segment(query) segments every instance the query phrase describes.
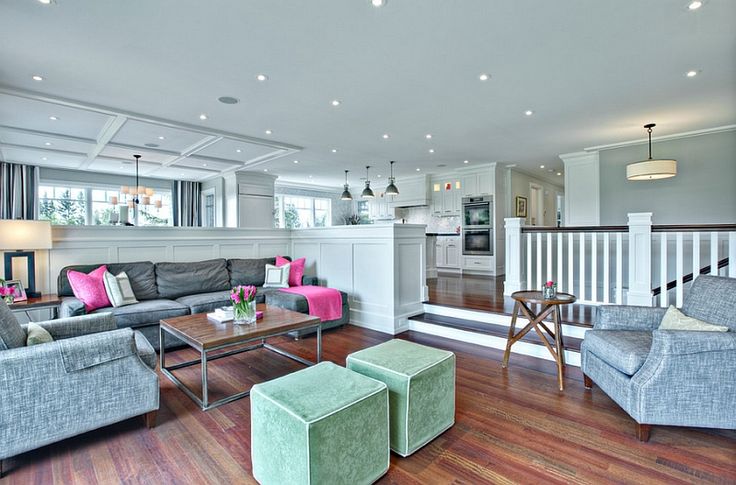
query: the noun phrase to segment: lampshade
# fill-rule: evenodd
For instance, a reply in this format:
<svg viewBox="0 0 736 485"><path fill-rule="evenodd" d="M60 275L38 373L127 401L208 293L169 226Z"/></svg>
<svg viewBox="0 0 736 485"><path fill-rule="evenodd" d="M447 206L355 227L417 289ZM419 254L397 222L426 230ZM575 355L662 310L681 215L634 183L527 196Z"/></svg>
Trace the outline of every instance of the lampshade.
<svg viewBox="0 0 736 485"><path fill-rule="evenodd" d="M367 181L364 189L361 194L362 198L371 199L375 197L374 193L370 187L370 183L371 182Z"/></svg>
<svg viewBox="0 0 736 485"><path fill-rule="evenodd" d="M142 198L142 204L145 205L150 205L150 197L146 195L145 194Z"/></svg>
<svg viewBox="0 0 736 485"><path fill-rule="evenodd" d="M0 246L0 250L28 250L49 249L52 247L51 226L50 221L22 220L0 220Z"/></svg>
<svg viewBox="0 0 736 485"><path fill-rule="evenodd" d="M677 172L677 160L665 159L658 160L652 159L629 164L626 168L626 175L628 180L636 181L637 180L651 180L668 178L676 176Z"/></svg>
<svg viewBox="0 0 736 485"><path fill-rule="evenodd" d="M121 186L120 191L121 194L129 194L130 190L129 186Z"/></svg>
<svg viewBox="0 0 736 485"><path fill-rule="evenodd" d="M110 199L110 203L113 205L117 205L118 203L118 197L116 196L111 196Z"/></svg>
<svg viewBox="0 0 736 485"><path fill-rule="evenodd" d="M387 187L385 191L385 194L391 196L395 196L399 195L399 191L394 182L393 177L391 180L390 178L390 183Z"/></svg>
<svg viewBox="0 0 736 485"><path fill-rule="evenodd" d="M353 200L352 195L349 190L349 188L347 184L344 186L344 190L341 196L341 200L346 201L348 201Z"/></svg>
<svg viewBox="0 0 736 485"><path fill-rule="evenodd" d="M154 203L155 207L159 209L162 208L162 200L158 199L154 201Z"/></svg>
<svg viewBox="0 0 736 485"><path fill-rule="evenodd" d="M137 188L137 194L140 195L145 195L146 193L146 187L144 186L140 186L140 184Z"/></svg>
<svg viewBox="0 0 736 485"><path fill-rule="evenodd" d="M148 188L147 186L146 191L146 195L149 196L153 196L154 194L154 189L152 188Z"/></svg>

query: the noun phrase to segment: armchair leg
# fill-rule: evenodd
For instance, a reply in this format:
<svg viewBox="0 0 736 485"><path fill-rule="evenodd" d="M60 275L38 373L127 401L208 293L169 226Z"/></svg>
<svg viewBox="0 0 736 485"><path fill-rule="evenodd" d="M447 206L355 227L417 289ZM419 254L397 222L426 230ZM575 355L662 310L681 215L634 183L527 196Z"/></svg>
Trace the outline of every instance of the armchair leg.
<svg viewBox="0 0 736 485"><path fill-rule="evenodd" d="M4 475L3 472L3 461L4 460L0 459L0 479L2 479Z"/></svg>
<svg viewBox="0 0 736 485"><path fill-rule="evenodd" d="M583 373L584 381L584 385L585 389L592 389L593 385L593 382L591 378L584 374Z"/></svg>
<svg viewBox="0 0 736 485"><path fill-rule="evenodd" d="M147 428L151 429L155 427L156 424L157 410L156 410L143 414L143 416L144 422Z"/></svg>
<svg viewBox="0 0 736 485"><path fill-rule="evenodd" d="M652 425L646 424L636 423L636 434L639 441L645 442L649 441Z"/></svg>

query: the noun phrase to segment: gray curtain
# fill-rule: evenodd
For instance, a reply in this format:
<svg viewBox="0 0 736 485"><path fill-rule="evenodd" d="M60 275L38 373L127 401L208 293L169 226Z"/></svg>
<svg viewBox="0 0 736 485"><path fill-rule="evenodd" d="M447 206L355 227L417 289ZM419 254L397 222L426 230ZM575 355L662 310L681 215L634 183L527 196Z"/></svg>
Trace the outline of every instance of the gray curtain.
<svg viewBox="0 0 736 485"><path fill-rule="evenodd" d="M0 219L38 219L38 188L39 170L37 166L24 165L6 162L0 162Z"/></svg>
<svg viewBox="0 0 736 485"><path fill-rule="evenodd" d="M173 212L174 226L180 226L189 227L202 225L201 190L201 182L174 181L172 189Z"/></svg>

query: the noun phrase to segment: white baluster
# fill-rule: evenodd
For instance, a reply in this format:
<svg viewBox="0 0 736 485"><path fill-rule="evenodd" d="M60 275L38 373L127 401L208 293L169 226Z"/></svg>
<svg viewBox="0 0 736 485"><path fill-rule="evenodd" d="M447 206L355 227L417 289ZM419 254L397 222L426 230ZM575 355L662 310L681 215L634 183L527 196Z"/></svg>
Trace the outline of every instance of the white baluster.
<svg viewBox="0 0 736 485"><path fill-rule="evenodd" d="M547 233L547 259L546 263L547 269L547 281L553 280L552 269L553 265L552 256L552 233Z"/></svg>
<svg viewBox="0 0 736 485"><path fill-rule="evenodd" d="M597 301L597 239L597 235L594 231L591 235L591 296L590 300L594 302Z"/></svg>
<svg viewBox="0 0 736 485"><path fill-rule="evenodd" d="M710 232L710 268L711 266L710 275L718 275L718 258L719 254L718 248L718 244L719 232Z"/></svg>
<svg viewBox="0 0 736 485"><path fill-rule="evenodd" d="M729 256L728 273L730 278L736 278L736 232L729 232L729 237L728 241L729 246L728 251Z"/></svg>
<svg viewBox="0 0 736 485"><path fill-rule="evenodd" d="M567 293L574 293L574 235L571 231L568 235L568 280Z"/></svg>
<svg viewBox="0 0 736 485"><path fill-rule="evenodd" d="M603 261L603 302L606 304L610 303L610 233L603 233L603 250L604 254Z"/></svg>
<svg viewBox="0 0 736 485"><path fill-rule="evenodd" d="M622 240L623 236L620 232L616 234L616 289L615 302L620 305L623 304L623 290L622 292L623 276L622 269L623 265L622 248L623 247Z"/></svg>
<svg viewBox="0 0 736 485"><path fill-rule="evenodd" d="M563 286L564 282L563 275L563 237L562 233L557 233L557 271L556 280L559 286L559 291L564 291Z"/></svg>
<svg viewBox="0 0 736 485"><path fill-rule="evenodd" d="M584 302L585 298L585 233L580 233L579 240L579 288L578 299Z"/></svg>
<svg viewBox="0 0 736 485"><path fill-rule="evenodd" d="M693 281L699 276L700 272L700 232L693 232L692 235L693 242L692 255L692 267Z"/></svg>
<svg viewBox="0 0 736 485"><path fill-rule="evenodd" d="M676 305L678 308L682 306L683 298L683 232L677 232L676 235Z"/></svg>
<svg viewBox="0 0 736 485"><path fill-rule="evenodd" d="M537 269L536 276L537 276L535 289L541 290L542 282L542 233L538 231L537 235L536 259L537 259L536 264Z"/></svg>
<svg viewBox="0 0 736 485"><path fill-rule="evenodd" d="M663 231L660 235L660 286L661 290L660 297L660 307L668 307L669 303L668 296L669 296L667 288L668 279L667 264L667 233Z"/></svg>
<svg viewBox="0 0 736 485"><path fill-rule="evenodd" d="M533 271L532 258L533 253L532 252L532 233L527 233L527 269L526 273L527 277L527 289L532 289L532 280L533 276L532 271Z"/></svg>

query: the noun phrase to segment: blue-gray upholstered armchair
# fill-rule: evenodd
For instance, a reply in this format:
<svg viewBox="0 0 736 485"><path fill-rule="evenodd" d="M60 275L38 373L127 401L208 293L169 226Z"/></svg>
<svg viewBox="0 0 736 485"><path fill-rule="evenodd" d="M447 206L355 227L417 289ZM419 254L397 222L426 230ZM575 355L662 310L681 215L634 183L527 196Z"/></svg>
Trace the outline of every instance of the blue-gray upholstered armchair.
<svg viewBox="0 0 736 485"><path fill-rule="evenodd" d="M17 320L6 304L0 299L0 477L3 459L73 436L136 416L142 415L147 426L153 427L159 404L159 382L156 370L156 353L143 335L128 328L118 330L112 314L94 314L38 323L53 336L53 342L26 347L26 330Z"/></svg>
<svg viewBox="0 0 736 485"><path fill-rule="evenodd" d="M689 316L714 324L728 326L731 330L724 332L657 330L666 309L662 308L623 306L598 306L596 322L593 329L587 332L581 347L582 368L586 388L590 389L594 382L630 415L637 422L637 438L647 442L652 425L665 425L736 429L736 315L736 279L723 277L701 275L694 282L684 301L682 312Z"/></svg>

